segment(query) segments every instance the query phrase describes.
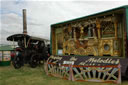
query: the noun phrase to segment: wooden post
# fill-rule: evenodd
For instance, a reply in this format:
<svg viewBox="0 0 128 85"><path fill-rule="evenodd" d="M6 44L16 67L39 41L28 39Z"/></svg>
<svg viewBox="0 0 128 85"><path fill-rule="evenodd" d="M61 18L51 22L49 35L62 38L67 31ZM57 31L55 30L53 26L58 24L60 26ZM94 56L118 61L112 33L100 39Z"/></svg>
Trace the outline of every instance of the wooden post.
<svg viewBox="0 0 128 85"><path fill-rule="evenodd" d="M13 48L15 48L15 44L14 46L15 43L14 42L14 37L13 39Z"/></svg>
<svg viewBox="0 0 128 85"><path fill-rule="evenodd" d="M26 38L24 36L24 41L25 49L27 47L26 44Z"/></svg>
<svg viewBox="0 0 128 85"><path fill-rule="evenodd" d="M47 76L48 74L48 62L45 62L44 65L44 70L46 73Z"/></svg>
<svg viewBox="0 0 128 85"><path fill-rule="evenodd" d="M28 47L29 41L30 43L30 37L29 39L26 46Z"/></svg>
<svg viewBox="0 0 128 85"><path fill-rule="evenodd" d="M69 79L67 80L75 81L73 75L73 70L72 69L73 65L71 63L69 66Z"/></svg>
<svg viewBox="0 0 128 85"><path fill-rule="evenodd" d="M117 84L121 84L121 66L119 62L118 69L118 74L119 76L118 77Z"/></svg>

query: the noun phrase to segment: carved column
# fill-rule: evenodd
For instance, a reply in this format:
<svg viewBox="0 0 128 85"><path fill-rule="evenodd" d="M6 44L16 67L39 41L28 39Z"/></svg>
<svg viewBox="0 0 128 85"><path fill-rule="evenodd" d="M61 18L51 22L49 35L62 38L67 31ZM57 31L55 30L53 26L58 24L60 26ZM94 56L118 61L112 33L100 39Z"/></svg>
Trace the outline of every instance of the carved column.
<svg viewBox="0 0 128 85"><path fill-rule="evenodd" d="M114 22L115 32L115 38L117 41L117 21Z"/></svg>
<svg viewBox="0 0 128 85"><path fill-rule="evenodd" d="M80 35L81 33L80 37L82 40L83 36L84 30L84 27L81 26L80 29L81 27Z"/></svg>
<svg viewBox="0 0 128 85"><path fill-rule="evenodd" d="M74 29L73 33L74 31L74 41L78 40L76 38L76 29L74 27L73 31Z"/></svg>
<svg viewBox="0 0 128 85"><path fill-rule="evenodd" d="M96 26L98 30L98 38L101 38L100 27L101 29L100 22L97 18L96 22Z"/></svg>

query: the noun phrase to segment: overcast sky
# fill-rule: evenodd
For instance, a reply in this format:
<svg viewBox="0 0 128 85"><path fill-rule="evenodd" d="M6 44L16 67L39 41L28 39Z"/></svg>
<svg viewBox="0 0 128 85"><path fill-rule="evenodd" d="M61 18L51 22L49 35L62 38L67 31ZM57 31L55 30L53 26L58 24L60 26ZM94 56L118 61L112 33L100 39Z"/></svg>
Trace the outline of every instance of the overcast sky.
<svg viewBox="0 0 128 85"><path fill-rule="evenodd" d="M80 1L74 0L66 1L55 1L57 0L49 1L45 1L37 0L33 1L21 0L0 0L0 20L0 44L8 44L8 41L6 41L6 38L10 35L23 32L22 15L22 9L27 9L27 26L28 34L30 35L48 39L50 39L50 25L56 23L80 17L95 13L103 11L117 7L124 5L128 5L128 1L125 0L121 1L123 0L105 1Z"/></svg>

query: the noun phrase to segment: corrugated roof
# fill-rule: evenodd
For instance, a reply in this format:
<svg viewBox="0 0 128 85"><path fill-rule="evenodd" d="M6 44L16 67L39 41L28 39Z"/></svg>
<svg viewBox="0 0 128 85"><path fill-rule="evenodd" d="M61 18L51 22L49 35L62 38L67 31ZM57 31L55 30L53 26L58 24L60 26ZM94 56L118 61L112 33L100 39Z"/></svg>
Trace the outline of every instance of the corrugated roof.
<svg viewBox="0 0 128 85"><path fill-rule="evenodd" d="M6 45L4 46L0 46L0 51L10 51L14 49L9 45Z"/></svg>

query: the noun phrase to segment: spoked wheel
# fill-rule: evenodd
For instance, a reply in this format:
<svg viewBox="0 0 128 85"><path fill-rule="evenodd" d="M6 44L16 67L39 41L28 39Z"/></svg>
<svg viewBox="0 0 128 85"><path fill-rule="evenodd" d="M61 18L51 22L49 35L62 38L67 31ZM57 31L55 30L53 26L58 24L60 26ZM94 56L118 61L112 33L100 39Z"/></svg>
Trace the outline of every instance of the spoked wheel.
<svg viewBox="0 0 128 85"><path fill-rule="evenodd" d="M127 66L126 74L127 75L125 75L128 80L128 68Z"/></svg>
<svg viewBox="0 0 128 85"><path fill-rule="evenodd" d="M17 69L21 68L22 64L21 63L20 57L19 56L15 56L13 62L12 63L15 69Z"/></svg>
<svg viewBox="0 0 128 85"><path fill-rule="evenodd" d="M37 66L39 63L39 55L32 55L31 60L30 58L30 63L29 63L32 68L38 67Z"/></svg>

